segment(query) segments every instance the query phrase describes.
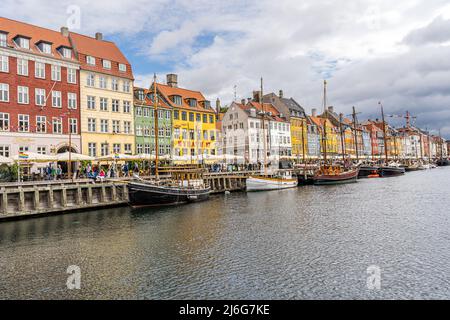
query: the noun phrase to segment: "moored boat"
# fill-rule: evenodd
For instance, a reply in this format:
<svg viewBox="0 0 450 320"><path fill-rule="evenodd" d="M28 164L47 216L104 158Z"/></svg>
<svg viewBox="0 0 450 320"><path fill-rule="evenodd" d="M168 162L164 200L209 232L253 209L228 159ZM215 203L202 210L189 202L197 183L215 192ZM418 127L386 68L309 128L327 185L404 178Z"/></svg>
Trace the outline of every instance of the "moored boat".
<svg viewBox="0 0 450 320"><path fill-rule="evenodd" d="M314 176L314 185L331 185L340 184L353 183L357 182L358 175L359 171L359 168L346 170L339 166L323 166Z"/></svg>
<svg viewBox="0 0 450 320"><path fill-rule="evenodd" d="M405 173L406 172L404 167L394 166L384 166L380 167L380 176L383 177L390 177L404 175Z"/></svg>
<svg viewBox="0 0 450 320"><path fill-rule="evenodd" d="M379 176L379 167L374 165L362 165L359 167L359 171L358 178L367 178L372 177Z"/></svg>
<svg viewBox="0 0 450 320"><path fill-rule="evenodd" d="M246 189L248 192L261 191L279 190L297 187L298 185L298 179L294 179L289 175L275 176L274 177L268 176L254 176L247 178L246 183Z"/></svg>

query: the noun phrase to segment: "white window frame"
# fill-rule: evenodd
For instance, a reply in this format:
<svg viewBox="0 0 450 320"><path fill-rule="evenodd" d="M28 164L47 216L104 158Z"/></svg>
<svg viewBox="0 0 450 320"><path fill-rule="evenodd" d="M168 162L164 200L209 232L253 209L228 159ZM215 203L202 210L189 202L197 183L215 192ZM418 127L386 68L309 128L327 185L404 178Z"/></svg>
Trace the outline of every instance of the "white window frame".
<svg viewBox="0 0 450 320"><path fill-rule="evenodd" d="M98 156L97 155L97 143L89 142L88 145L88 150L89 156L94 157Z"/></svg>
<svg viewBox="0 0 450 320"><path fill-rule="evenodd" d="M100 100L99 110L102 111L108 111L108 98L101 97Z"/></svg>
<svg viewBox="0 0 450 320"><path fill-rule="evenodd" d="M47 120L46 116L36 116L36 132L39 133L47 133ZM40 124L43 124L43 130L37 128L41 128Z"/></svg>
<svg viewBox="0 0 450 320"><path fill-rule="evenodd" d="M109 120L107 119L101 119L100 122L100 132L103 133L108 133L109 131Z"/></svg>
<svg viewBox="0 0 450 320"><path fill-rule="evenodd" d="M17 88L17 92L18 104L29 104L29 88L24 86L18 86Z"/></svg>
<svg viewBox="0 0 450 320"><path fill-rule="evenodd" d="M120 63L119 66L119 71L122 72L127 72L127 68L126 64L124 64Z"/></svg>
<svg viewBox="0 0 450 320"><path fill-rule="evenodd" d="M60 91L52 91L52 107L57 108L62 108L62 92Z"/></svg>
<svg viewBox="0 0 450 320"><path fill-rule="evenodd" d="M36 60L35 65L35 78L44 79L46 78L46 64L42 62L37 62Z"/></svg>
<svg viewBox="0 0 450 320"><path fill-rule="evenodd" d="M17 74L21 76L28 76L29 74L29 60L25 59L17 59Z"/></svg>
<svg viewBox="0 0 450 320"><path fill-rule="evenodd" d="M95 57L90 56L86 56L86 60L87 64L92 65L90 66L94 66L96 65L96 61Z"/></svg>
<svg viewBox="0 0 450 320"><path fill-rule="evenodd" d="M46 93L45 89L37 88L35 88L35 104L38 106L46 106Z"/></svg>
<svg viewBox="0 0 450 320"><path fill-rule="evenodd" d="M9 102L10 91L9 88L9 84L1 83L0 84L0 102Z"/></svg>
<svg viewBox="0 0 450 320"><path fill-rule="evenodd" d="M67 82L71 84L77 84L77 69L73 68L67 68Z"/></svg>
<svg viewBox="0 0 450 320"><path fill-rule="evenodd" d="M109 60L104 59L103 62L103 68L106 69L111 70L111 61Z"/></svg>
<svg viewBox="0 0 450 320"><path fill-rule="evenodd" d="M76 93L70 93L70 91L67 95L68 99L68 108L71 109L77 109L77 98L78 98Z"/></svg>
<svg viewBox="0 0 450 320"><path fill-rule="evenodd" d="M0 127L0 131L2 132L6 132L10 131L10 114L8 113L0 112L0 120L2 124Z"/></svg>
<svg viewBox="0 0 450 320"><path fill-rule="evenodd" d="M87 76L86 81L86 85L89 87L95 87L95 75L93 73L89 73Z"/></svg>
<svg viewBox="0 0 450 320"><path fill-rule="evenodd" d="M88 132L93 133L97 132L96 131L96 119L94 118L88 118Z"/></svg>
<svg viewBox="0 0 450 320"><path fill-rule="evenodd" d="M95 110L96 108L96 97L94 96L87 96L87 109L91 110Z"/></svg>
<svg viewBox="0 0 450 320"><path fill-rule="evenodd" d="M53 117L52 120L52 133L55 134L63 134L63 125L62 118L60 117ZM55 125L57 129L56 131L55 129Z"/></svg>
<svg viewBox="0 0 450 320"><path fill-rule="evenodd" d="M0 72L9 73L9 56L4 55L0 55Z"/></svg>
<svg viewBox="0 0 450 320"><path fill-rule="evenodd" d="M30 119L29 115L23 114L18 114L18 132L22 132L25 133L30 132ZM27 130L21 130L20 125L21 120L26 126ZM22 117L22 121L21 119Z"/></svg>
<svg viewBox="0 0 450 320"><path fill-rule="evenodd" d="M61 81L61 67L57 65L51 65L51 80L54 81Z"/></svg>
<svg viewBox="0 0 450 320"><path fill-rule="evenodd" d="M71 134L78 134L78 119L76 118L69 118L68 121L68 126Z"/></svg>

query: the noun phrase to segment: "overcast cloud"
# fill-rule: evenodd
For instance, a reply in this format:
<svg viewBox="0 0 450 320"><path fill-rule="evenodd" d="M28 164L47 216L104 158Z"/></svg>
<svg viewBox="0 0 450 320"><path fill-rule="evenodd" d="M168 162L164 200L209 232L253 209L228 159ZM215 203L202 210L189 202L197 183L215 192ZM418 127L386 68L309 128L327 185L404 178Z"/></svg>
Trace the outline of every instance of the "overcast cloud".
<svg viewBox="0 0 450 320"><path fill-rule="evenodd" d="M4 16L57 29L67 21L67 6L75 4L81 8L82 20L80 32L92 34L99 30L108 36L117 35L138 39L133 46L147 64L164 65L164 72L175 72L179 74L180 85L201 90L213 101L219 96L225 105L232 101L236 85L238 99L250 97L252 90L259 88L259 77L264 76L266 92L284 89L285 95L295 97L309 112L312 107L320 107L323 78L329 81L329 102L347 115L353 106L363 113L360 117L377 117L379 113L377 102L381 100L389 114L403 114L408 110L418 117L417 124L423 128L440 129L450 139L450 6L447 0L398 0L313 0L307 1L285 0L226 1L206 0L134 0L98 1L3 0L0 4L0 12ZM133 65L138 84L147 86L152 75L138 65Z"/></svg>

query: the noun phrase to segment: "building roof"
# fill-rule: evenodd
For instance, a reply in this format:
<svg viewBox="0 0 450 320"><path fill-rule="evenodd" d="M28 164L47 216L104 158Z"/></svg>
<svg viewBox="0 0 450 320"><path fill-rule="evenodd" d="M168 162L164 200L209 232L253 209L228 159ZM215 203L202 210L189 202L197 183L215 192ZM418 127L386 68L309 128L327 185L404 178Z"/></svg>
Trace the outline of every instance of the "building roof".
<svg viewBox="0 0 450 320"><path fill-rule="evenodd" d="M252 101L250 101L246 106L245 104L244 110L250 110L253 106L257 111L261 112L265 112L273 121L283 122L287 122L288 120L287 119L280 116L280 112L276 109L274 105L270 103L264 103L262 104L258 102Z"/></svg>
<svg viewBox="0 0 450 320"><path fill-rule="evenodd" d="M115 76L133 79L133 75L131 66L129 62L115 43L108 41L102 40L72 32L69 33L75 50L79 55L78 59L82 67L82 69L97 72L108 74ZM112 65L110 70L103 68L102 61L96 61L96 66L87 65L86 56L92 56L98 59L111 61ZM118 64L125 64L127 67L127 71L123 72L119 70Z"/></svg>
<svg viewBox="0 0 450 320"><path fill-rule="evenodd" d="M135 92L134 99L134 105L139 107L140 106L146 106L153 107L154 103L150 96L153 92L148 89L141 88L137 87L134 87L134 94ZM158 99L158 107L163 108L170 108L171 106L167 104L164 100L160 99ZM142 90L144 93L144 100L139 100L137 97L136 93Z"/></svg>
<svg viewBox="0 0 450 320"><path fill-rule="evenodd" d="M283 98L285 97L280 98L279 96L274 93L269 93L271 94L264 95L263 100L266 103L272 103L276 108L279 107L283 108L284 106L284 113L285 112L289 111L290 112L286 115L288 119L293 113L296 113L300 114L300 117L306 117L306 114L304 108L292 98Z"/></svg>
<svg viewBox="0 0 450 320"><path fill-rule="evenodd" d="M159 92L166 100L172 107L180 108L193 111L205 112L216 113L210 106L208 107L203 104L208 101L201 92L186 89L177 87L173 87L168 85L157 83L157 88ZM179 96L182 98L182 105L176 105L170 97ZM193 99L197 100L197 107L191 107L188 103L187 99Z"/></svg>
<svg viewBox="0 0 450 320"><path fill-rule="evenodd" d="M73 54L71 59L64 58L57 50L59 48L63 46L72 49L72 46L68 37L63 36L60 32L13 20L2 17L0 17L0 31L7 32L7 43L8 47L18 50L56 59L75 62L75 55ZM19 35L30 39L30 50L19 48L14 44L13 40ZM48 54L42 53L36 45L41 41L53 44L52 45L52 54Z"/></svg>

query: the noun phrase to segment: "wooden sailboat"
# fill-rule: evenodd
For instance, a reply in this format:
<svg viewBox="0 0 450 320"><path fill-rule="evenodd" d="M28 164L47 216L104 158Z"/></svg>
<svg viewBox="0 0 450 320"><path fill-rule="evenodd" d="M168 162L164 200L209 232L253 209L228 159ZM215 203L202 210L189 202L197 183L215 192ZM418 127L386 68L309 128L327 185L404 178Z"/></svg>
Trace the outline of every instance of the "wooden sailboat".
<svg viewBox="0 0 450 320"><path fill-rule="evenodd" d="M356 182L359 172L359 168L346 168L341 165L329 165L327 159L327 119L325 119L323 129L322 139L323 151L323 162L320 167L320 168L315 174L313 180L315 185L330 185L352 183ZM342 116L340 122L341 139L342 153L344 164L345 162L345 147L343 134L342 129ZM324 84L324 110L326 110L327 102L326 96L327 94L327 83L325 79Z"/></svg>
<svg viewBox="0 0 450 320"><path fill-rule="evenodd" d="M379 104L381 108L381 109L383 129L384 147L385 155L385 161L384 165L380 167L380 176L383 177L388 177L397 176L405 174L405 168L400 166L390 165L389 166L389 161L387 145L387 134L385 118L383 106L380 101Z"/></svg>
<svg viewBox="0 0 450 320"><path fill-rule="evenodd" d="M267 145L266 122L266 114L264 105L263 100L263 80L261 77L261 90L259 100L262 110L262 125L263 129L264 149L264 174L262 175L249 177L246 181L246 189L248 192L261 191L279 190L284 189L293 188L298 186L298 179L293 178L290 172L286 171L275 175L269 175L267 165Z"/></svg>
<svg viewBox="0 0 450 320"><path fill-rule="evenodd" d="M435 163L439 166L448 166L450 165L450 161L447 159L443 157L443 149L444 147L442 141L441 131L439 129L440 146L440 159Z"/></svg>
<svg viewBox="0 0 450 320"><path fill-rule="evenodd" d="M148 181L136 176L133 182L128 182L130 203L133 207L148 206L175 205L193 202L203 201L208 199L210 195L210 188L205 186L203 178L203 169L189 169L185 170L177 169L167 171L167 179L160 180L159 167L159 149L158 108L158 99L156 85L156 75L154 76L153 91L154 114L155 124L155 181Z"/></svg>

